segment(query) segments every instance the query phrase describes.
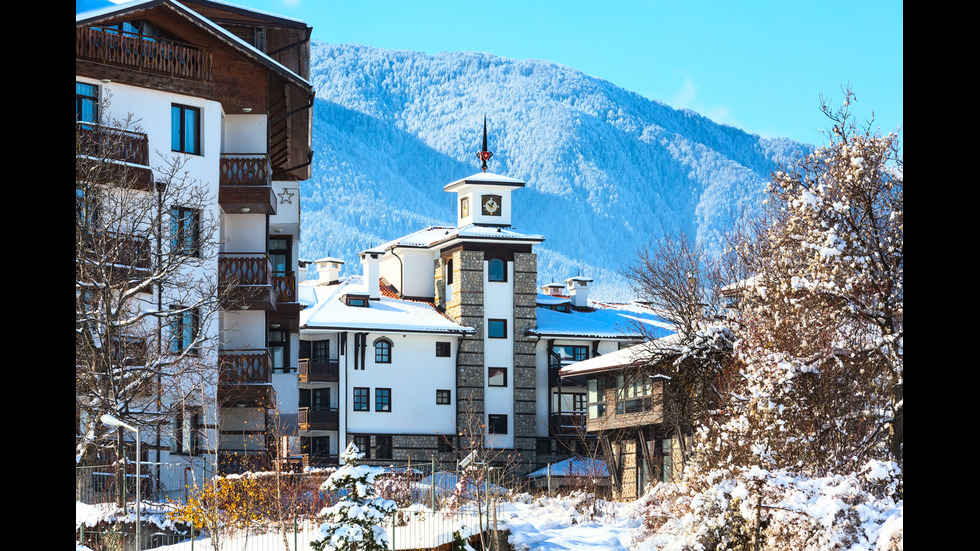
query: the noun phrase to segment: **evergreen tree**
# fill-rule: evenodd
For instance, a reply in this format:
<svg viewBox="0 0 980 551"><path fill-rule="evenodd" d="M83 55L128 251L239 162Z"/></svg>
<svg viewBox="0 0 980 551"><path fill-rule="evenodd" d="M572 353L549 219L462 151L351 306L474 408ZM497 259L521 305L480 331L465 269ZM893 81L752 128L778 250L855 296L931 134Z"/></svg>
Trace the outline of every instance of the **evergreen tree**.
<svg viewBox="0 0 980 551"><path fill-rule="evenodd" d="M396 508L396 502L376 496L374 485L375 477L383 473L383 469L359 464L363 455L352 441L341 456L344 465L333 473L320 489L341 493L341 500L334 506L325 508L321 513L325 520L320 529L324 539L312 542L311 546L317 551L333 550L338 551L383 551L387 549L388 535L382 524L387 516L393 514Z"/></svg>

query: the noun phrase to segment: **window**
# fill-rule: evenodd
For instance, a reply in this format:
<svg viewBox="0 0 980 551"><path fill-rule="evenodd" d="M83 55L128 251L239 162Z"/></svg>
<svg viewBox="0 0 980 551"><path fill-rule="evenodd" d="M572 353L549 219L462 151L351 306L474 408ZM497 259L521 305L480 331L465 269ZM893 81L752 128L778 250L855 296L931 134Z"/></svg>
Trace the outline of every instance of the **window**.
<svg viewBox="0 0 980 551"><path fill-rule="evenodd" d="M273 272L277 274L283 275L291 271L291 237L269 237L269 255L272 265Z"/></svg>
<svg viewBox="0 0 980 551"><path fill-rule="evenodd" d="M99 98L99 87L94 85L76 82L76 122L82 122L97 123L99 118L98 108Z"/></svg>
<svg viewBox="0 0 980 551"><path fill-rule="evenodd" d="M601 418L605 416L605 410L606 406L605 397L605 379L601 377L587 380L587 398L588 418L593 419Z"/></svg>
<svg viewBox="0 0 980 551"><path fill-rule="evenodd" d="M440 436L438 439L438 452L453 452L453 447L452 443L448 437L444 436Z"/></svg>
<svg viewBox="0 0 980 551"><path fill-rule="evenodd" d="M375 363L391 363L391 352L392 342L386 339L379 339L374 342L375 352Z"/></svg>
<svg viewBox="0 0 980 551"><path fill-rule="evenodd" d="M289 355L288 350L288 333L280 329L269 329L268 346L271 358L273 373L288 373L289 369L287 363Z"/></svg>
<svg viewBox="0 0 980 551"><path fill-rule="evenodd" d="M375 459L392 459L392 436L375 436Z"/></svg>
<svg viewBox="0 0 980 551"><path fill-rule="evenodd" d="M436 391L436 405L451 405L451 391L447 389L440 389Z"/></svg>
<svg viewBox="0 0 980 551"><path fill-rule="evenodd" d="M498 258L491 258L488 263L488 280L492 282L503 282L507 281L506 261Z"/></svg>
<svg viewBox="0 0 980 551"><path fill-rule="evenodd" d="M452 285L454 281L453 278L453 260L454 259L450 258L446 260L445 273L445 277L447 285Z"/></svg>
<svg viewBox="0 0 980 551"><path fill-rule="evenodd" d="M370 453L370 435L353 435L352 440L354 444L358 449L358 450L364 454L364 458L370 458L371 454Z"/></svg>
<svg viewBox="0 0 980 551"><path fill-rule="evenodd" d="M369 307L369 300L367 297L359 296L355 296L347 295L346 298L346 305L353 307Z"/></svg>
<svg viewBox="0 0 980 551"><path fill-rule="evenodd" d="M192 354L196 354L196 350L193 346L197 338L199 326L198 314L196 310L187 310L181 311L182 307L173 305L170 309L176 311L170 314L169 322L170 334L169 352L174 353L187 352Z"/></svg>
<svg viewBox="0 0 980 551"><path fill-rule="evenodd" d="M318 410L320 411L329 410L330 396L330 388L315 388L309 390L310 395L308 407L313 410Z"/></svg>
<svg viewBox="0 0 980 551"><path fill-rule="evenodd" d="M200 138L200 109L176 104L172 104L172 151L201 155Z"/></svg>
<svg viewBox="0 0 980 551"><path fill-rule="evenodd" d="M196 455L198 447L199 411L195 408L189 408L181 411L171 420L171 436L170 449L171 453L176 453L192 455Z"/></svg>
<svg viewBox="0 0 980 551"><path fill-rule="evenodd" d="M547 438L538 438L536 442L536 453L538 454L547 455L552 453L552 449L551 440Z"/></svg>
<svg viewBox="0 0 980 551"><path fill-rule="evenodd" d="M489 338L507 338L507 320L499 319L490 319L488 322L488 334Z"/></svg>
<svg viewBox="0 0 980 551"><path fill-rule="evenodd" d="M376 411L381 412L391 412L391 388L376 388L375 397Z"/></svg>
<svg viewBox="0 0 980 551"><path fill-rule="evenodd" d="M500 415L490 414L488 417L488 428L489 434L507 434L508 430L507 423L507 415Z"/></svg>
<svg viewBox="0 0 980 551"><path fill-rule="evenodd" d="M329 344L329 340L324 340L320 341L312 341L312 357L311 359L319 361L326 361L328 358Z"/></svg>
<svg viewBox="0 0 980 551"><path fill-rule="evenodd" d="M171 248L174 253L189 256L200 256L200 237L199 233L200 221L200 212L192 209L177 207L171 210L170 228L171 232Z"/></svg>
<svg viewBox="0 0 980 551"><path fill-rule="evenodd" d="M436 342L436 357L450 357L451 353L451 347L449 342Z"/></svg>
<svg viewBox="0 0 980 551"><path fill-rule="evenodd" d="M584 412L586 409L586 394L577 393L573 395L573 410L576 412Z"/></svg>
<svg viewBox="0 0 980 551"><path fill-rule="evenodd" d="M559 355L561 361L564 363L576 362L585 360L589 358L589 350L588 346L561 346L555 347L554 351Z"/></svg>
<svg viewBox="0 0 980 551"><path fill-rule="evenodd" d="M369 388L355 387L353 390L353 411L369 411Z"/></svg>
<svg viewBox="0 0 980 551"><path fill-rule="evenodd" d="M488 372L488 386L495 387L507 387L507 368L491 367Z"/></svg>
<svg viewBox="0 0 980 551"><path fill-rule="evenodd" d="M329 436L317 436L313 437L303 438L304 448L304 453L314 457L329 457Z"/></svg>

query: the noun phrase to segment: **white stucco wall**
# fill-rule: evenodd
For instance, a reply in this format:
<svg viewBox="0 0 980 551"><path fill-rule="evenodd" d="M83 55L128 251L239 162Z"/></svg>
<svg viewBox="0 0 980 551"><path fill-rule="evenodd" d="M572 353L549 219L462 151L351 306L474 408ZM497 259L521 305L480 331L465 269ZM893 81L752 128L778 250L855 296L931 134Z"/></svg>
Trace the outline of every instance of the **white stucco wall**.
<svg viewBox="0 0 980 551"><path fill-rule="evenodd" d="M355 433L408 434L455 434L455 362L457 337L447 335L409 334L382 334L372 333L367 336L366 364L364 370L354 370L352 358L341 363L346 417L346 432ZM392 341L391 364L375 364L374 341L381 336ZM369 388L369 411L353 411L353 391L355 387ZM391 412L376 412L375 389L380 388L391 388ZM452 391L452 402L449 406L436 404L436 389L448 389ZM436 357L436 345L437 341L450 342L451 355L447 357ZM353 339L348 341L348 354L354 354Z"/></svg>
<svg viewBox="0 0 980 551"><path fill-rule="evenodd" d="M514 313L513 304L514 283L513 262L507 262L507 276L505 282L490 282L488 278L488 262L484 260L484 326L487 330L484 342L485 358L484 362L487 369L491 367L502 367L507 369L507 387L490 387L486 372L484 373L485 389L485 414L507 414L507 434L486 435L485 445L494 448L514 448L514 442ZM506 338L489 338L489 319L504 319L507 323Z"/></svg>

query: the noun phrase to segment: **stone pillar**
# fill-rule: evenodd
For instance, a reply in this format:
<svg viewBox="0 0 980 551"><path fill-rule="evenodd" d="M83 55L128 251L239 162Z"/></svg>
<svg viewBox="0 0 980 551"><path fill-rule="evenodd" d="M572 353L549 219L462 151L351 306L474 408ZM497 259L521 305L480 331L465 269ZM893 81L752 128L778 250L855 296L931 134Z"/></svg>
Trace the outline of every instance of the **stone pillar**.
<svg viewBox="0 0 980 551"><path fill-rule="evenodd" d="M519 476L531 471L536 465L536 371L535 341L526 335L526 331L536 326L536 302L537 288L536 255L532 253L514 253L514 329L513 333L514 345L514 409L515 449L520 466Z"/></svg>
<svg viewBox="0 0 980 551"><path fill-rule="evenodd" d="M483 262L484 256L482 251L455 251L453 255L453 297L447 297L446 315L462 325L472 327L477 331L473 335L465 335L460 341L457 356L456 406L457 410L457 424L463 437L459 444L465 448L473 444L482 445L484 417L484 383L485 371L484 348L485 329L484 324Z"/></svg>

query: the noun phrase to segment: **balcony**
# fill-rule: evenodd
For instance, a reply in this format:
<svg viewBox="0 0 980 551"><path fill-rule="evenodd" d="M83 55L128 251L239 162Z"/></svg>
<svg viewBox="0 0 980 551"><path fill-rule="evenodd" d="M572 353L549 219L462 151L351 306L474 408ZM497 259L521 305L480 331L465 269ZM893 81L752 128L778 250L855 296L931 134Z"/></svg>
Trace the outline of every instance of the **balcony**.
<svg viewBox="0 0 980 551"><path fill-rule="evenodd" d="M585 412L560 412L551 414L549 423L551 435L584 435L586 431L586 424L587 420Z"/></svg>
<svg viewBox="0 0 980 551"><path fill-rule="evenodd" d="M339 413L337 408L323 409L317 409L302 407L298 408L298 427L300 431L321 430L338 430L339 424Z"/></svg>
<svg viewBox="0 0 980 551"><path fill-rule="evenodd" d="M144 133L136 132L104 126L94 123L76 121L76 179L106 185L113 185L145 191L154 191L153 176L149 164L148 136Z"/></svg>
<svg viewBox="0 0 980 551"><path fill-rule="evenodd" d="M299 382L303 383L320 382L339 382L339 361L336 359L325 360L307 359L300 358L299 361Z"/></svg>
<svg viewBox="0 0 980 551"><path fill-rule="evenodd" d="M228 350L219 352L218 402L225 406L236 405L244 407L275 407L275 392L271 383L272 379L271 358L267 350Z"/></svg>
<svg viewBox="0 0 980 551"><path fill-rule="evenodd" d="M276 215L277 202L271 184L271 169L268 156L264 154L226 154L221 156L219 165L220 169L218 203L226 214L246 213Z"/></svg>
<svg viewBox="0 0 980 551"><path fill-rule="evenodd" d="M272 273L272 283L277 303L292 303L297 302L296 281L295 275L292 271L284 272L277 271Z"/></svg>
<svg viewBox="0 0 980 551"><path fill-rule="evenodd" d="M213 65L212 54L202 49L189 45L116 30L93 27L76 28L76 58L103 64L112 65L144 73L148 72L166 76L211 82Z"/></svg>
<svg viewBox="0 0 980 551"><path fill-rule="evenodd" d="M227 309L248 309L253 308L266 311L276 311L277 294L274 290L270 258L267 253L220 253L218 260L219 284L223 306Z"/></svg>
<svg viewBox="0 0 980 551"><path fill-rule="evenodd" d="M103 231L88 234L85 251L76 258L77 279L81 281L97 281L113 283L129 280L136 281L146 277L151 270L152 251L151 244L146 236Z"/></svg>

